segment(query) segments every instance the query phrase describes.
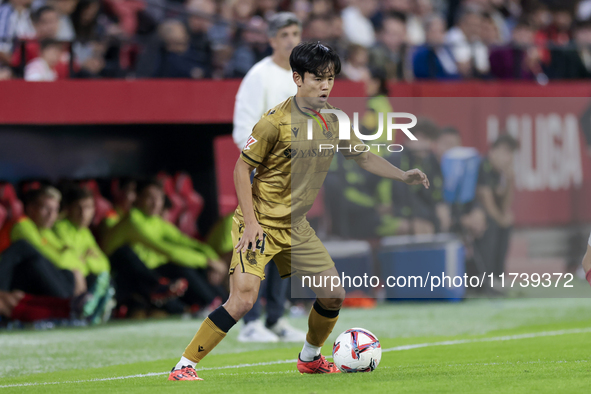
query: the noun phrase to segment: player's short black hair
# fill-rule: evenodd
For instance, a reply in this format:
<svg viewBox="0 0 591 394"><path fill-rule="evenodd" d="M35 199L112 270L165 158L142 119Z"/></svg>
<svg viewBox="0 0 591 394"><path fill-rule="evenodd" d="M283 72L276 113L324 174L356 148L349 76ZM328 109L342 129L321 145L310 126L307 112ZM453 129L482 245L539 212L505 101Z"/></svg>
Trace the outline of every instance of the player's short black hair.
<svg viewBox="0 0 591 394"><path fill-rule="evenodd" d="M298 73L304 80L305 73L308 72L317 76L322 76L331 73L335 76L339 74L341 70L341 61L336 51L329 46L318 42L302 42L293 49L290 58L290 65L293 71Z"/></svg>
<svg viewBox="0 0 591 394"><path fill-rule="evenodd" d="M88 188L77 185L72 185L65 190L63 194L63 206L66 207L81 200L88 198L94 198L93 193Z"/></svg>
<svg viewBox="0 0 591 394"><path fill-rule="evenodd" d="M516 151L519 147L520 146L518 140L509 134L505 133L506 134L501 134L494 142L492 145L492 149L494 149L502 146L506 146L508 148L512 151Z"/></svg>
<svg viewBox="0 0 591 394"><path fill-rule="evenodd" d="M152 178L147 179L137 180L136 192L138 196L139 195L148 188L151 187L155 187L163 191L163 187L162 182L161 183L158 179Z"/></svg>

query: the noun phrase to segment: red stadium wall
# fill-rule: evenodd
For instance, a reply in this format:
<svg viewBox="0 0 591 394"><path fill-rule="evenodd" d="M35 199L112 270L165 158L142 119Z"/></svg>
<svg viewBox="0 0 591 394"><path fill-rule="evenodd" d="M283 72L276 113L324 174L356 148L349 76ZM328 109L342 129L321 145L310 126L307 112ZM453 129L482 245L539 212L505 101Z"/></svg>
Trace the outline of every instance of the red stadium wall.
<svg viewBox="0 0 591 394"><path fill-rule="evenodd" d="M542 152L535 136L525 141L531 152L528 158L527 169L522 175L515 201L516 224L520 226L561 225L576 222L591 221L591 205L587 203L591 192L591 162L584 139L579 129L580 116L588 102L582 98L591 97L591 82L554 83L543 87L530 83L467 82L463 83L434 83L392 84L390 88L391 96L422 98L413 102L413 113L429 112L439 124L450 124L458 127L463 136L465 145L476 146L482 153L487 151L487 132L490 139L490 128L486 123L491 113L501 114L499 120L501 130L510 116L529 116L533 118L539 113L554 114L564 126L561 131L545 142L561 155L538 159ZM2 95L0 99L0 124L42 125L127 124L188 124L231 123L235 96L240 81L199 81L144 80L138 81L63 81L52 83L29 83L21 81L2 82ZM238 152L229 137L219 137L215 144L220 213L230 212L237 205L231 175ZM488 97L488 100L466 100L466 117L452 119L444 107L432 108L442 101L431 101L429 97ZM364 97L363 84L339 81L333 93L334 97ZM523 99L530 97L564 98L544 103ZM576 129L576 142L566 134L569 124ZM561 175L570 177L568 181L560 182ZM577 150L578 157L573 158L573 149ZM568 97L580 97L574 101Z"/></svg>

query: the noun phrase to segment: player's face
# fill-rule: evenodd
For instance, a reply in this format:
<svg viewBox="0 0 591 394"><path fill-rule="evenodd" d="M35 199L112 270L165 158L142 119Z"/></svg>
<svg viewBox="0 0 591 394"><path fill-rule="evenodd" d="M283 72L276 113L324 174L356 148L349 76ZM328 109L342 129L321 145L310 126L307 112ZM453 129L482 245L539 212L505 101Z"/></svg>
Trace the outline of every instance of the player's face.
<svg viewBox="0 0 591 394"><path fill-rule="evenodd" d="M328 71L321 75L317 75L307 72L306 72L303 79L299 74L294 73L294 80L298 86L298 92L297 96L304 98L307 103L314 108L321 108L326 104L329 96L334 84L334 74L332 71Z"/></svg>
<svg viewBox="0 0 591 394"><path fill-rule="evenodd" d="M95 213L95 207L94 200L91 196L87 198L83 199L76 202L69 208L68 217L73 224L79 228L86 228L90 226L94 217Z"/></svg>
<svg viewBox="0 0 591 394"><path fill-rule="evenodd" d="M275 37L269 39L269 41L274 53L282 57L283 58L288 59L293 49L300 43L301 39L301 30L298 25L293 25L282 28L278 31Z"/></svg>
<svg viewBox="0 0 591 394"><path fill-rule="evenodd" d="M159 188L155 186L150 186L143 190L138 197L137 202L137 206L145 215L149 216L160 215L163 210L164 202L164 192Z"/></svg>
<svg viewBox="0 0 591 394"><path fill-rule="evenodd" d="M40 228L51 228L57 219L59 211L59 207L60 203L58 199L46 196L43 196L35 203L28 207L27 214L34 223Z"/></svg>

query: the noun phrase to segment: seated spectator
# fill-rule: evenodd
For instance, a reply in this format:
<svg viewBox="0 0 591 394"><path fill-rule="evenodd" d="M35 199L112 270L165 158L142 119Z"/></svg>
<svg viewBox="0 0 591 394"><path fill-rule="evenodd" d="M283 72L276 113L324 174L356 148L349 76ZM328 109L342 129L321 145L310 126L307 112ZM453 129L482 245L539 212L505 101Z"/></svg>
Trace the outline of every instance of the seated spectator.
<svg viewBox="0 0 591 394"><path fill-rule="evenodd" d="M63 43L49 39L41 41L40 48L40 56L34 59L25 66L24 78L26 81L45 82L49 82L57 80L58 76L56 68L60 61L60 58L63 52Z"/></svg>
<svg viewBox="0 0 591 394"><path fill-rule="evenodd" d="M63 203L65 218L56 222L54 226L54 231L66 247L75 253L88 269L87 282L93 282L99 278L107 278L102 280L108 282L110 267L108 259L99 247L94 237L89 229L95 214L95 206L93 194L90 190L75 186L66 191Z"/></svg>
<svg viewBox="0 0 591 394"><path fill-rule="evenodd" d="M406 41L406 23L404 15L392 13L385 16L382 22L381 28L379 29L376 43L369 51L371 68L383 69L386 74L386 79L391 80L405 80Z"/></svg>
<svg viewBox="0 0 591 394"><path fill-rule="evenodd" d="M22 41L15 49L13 53L11 65L16 68L24 66L36 58L40 57L41 49L41 42L45 40L56 40L59 24L59 17L56 11L52 8L48 6L42 6L34 12L31 17L36 31L36 35L33 39ZM67 50L63 49L58 63L55 68L59 80L69 78L70 70L69 62L70 56Z"/></svg>
<svg viewBox="0 0 591 394"><path fill-rule="evenodd" d="M378 2L375 0L354 0L349 3L350 5L344 9L341 14L343 22L343 29L346 37L351 43L360 45L368 48L375 44L375 31L370 18L378 11Z"/></svg>
<svg viewBox="0 0 591 394"><path fill-rule="evenodd" d="M303 36L306 40L311 41L319 41L324 43L328 43L331 38L331 19L326 15L312 15L307 21L304 27Z"/></svg>
<svg viewBox="0 0 591 394"><path fill-rule="evenodd" d="M15 38L20 39L29 39L35 36L35 30L32 23L30 13L30 7L33 0L10 0L0 6L0 64L9 64L11 54L13 50L13 41Z"/></svg>
<svg viewBox="0 0 591 394"><path fill-rule="evenodd" d="M360 45L352 44L349 48L347 56L342 67L342 74L349 80L358 82L362 81L366 81L370 79L370 72L368 66L368 52L366 48Z"/></svg>
<svg viewBox="0 0 591 394"><path fill-rule="evenodd" d="M569 47L557 48L551 51L551 61L549 69L549 77L556 79L585 79L591 77L591 21L586 21L577 23L574 32L574 39Z"/></svg>
<svg viewBox="0 0 591 394"><path fill-rule="evenodd" d="M453 27L446 33L445 42L450 48L457 63L458 69L461 75L468 78L474 76L484 76L488 74L490 69L488 51L487 47L481 42L481 29L483 21L483 15L479 8L467 7L460 12L457 25Z"/></svg>
<svg viewBox="0 0 591 394"><path fill-rule="evenodd" d="M449 208L443 199L443 180L440 167L432 150L433 143L438 138L439 130L434 123L426 119L419 119L412 133L417 137L417 141L409 141L403 145L405 149L401 152L388 158L394 165L405 171L415 168L422 170L428 177L431 184L429 189L423 189L413 186L401 187L395 181L393 185L393 196L395 216L409 220L412 234L433 234L437 232L446 232L450 229L451 220Z"/></svg>
<svg viewBox="0 0 591 394"><path fill-rule="evenodd" d="M445 21L439 16L434 16L427 19L425 28L426 34L426 45L417 48L413 56L413 68L414 76L418 79L430 79L447 80L460 79L460 74L453 53L444 43L445 37Z"/></svg>
<svg viewBox="0 0 591 394"><path fill-rule="evenodd" d="M515 177L513 167L514 154L520 145L511 135L505 134L498 137L490 149L487 156L481 163L478 178L477 198L486 213L487 221L487 228L482 237L477 239L475 245L476 249L484 261L486 272L491 272L496 276L504 272L506 255L509 247L511 230L514 220L511 206L513 201Z"/></svg>
<svg viewBox="0 0 591 394"><path fill-rule="evenodd" d="M159 28L159 35L163 42L164 47L154 76L162 78L193 78L198 79L206 77L207 64L203 64L194 49L189 46L189 36L186 27L182 22L175 20L169 20L162 23Z"/></svg>
<svg viewBox="0 0 591 394"><path fill-rule="evenodd" d="M481 30L481 35L482 43L489 48L498 46L504 43L499 28L490 14L485 13L483 16Z"/></svg>
<svg viewBox="0 0 591 394"><path fill-rule="evenodd" d="M243 78L253 65L272 53L268 42L268 38L266 34L267 24L262 18L255 16L249 22L243 31L239 34L240 38L232 56L227 66L225 73L226 77L231 78Z"/></svg>
<svg viewBox="0 0 591 394"><path fill-rule="evenodd" d="M218 299L224 292L217 287L224 279L227 274L227 266L221 262L212 248L183 234L178 228L161 217L164 205L164 192L160 183L156 181L146 181L138 184L136 204L124 218L108 232L103 246L110 259L114 271L128 270L132 263L137 271L141 269L135 266L138 258L148 270L144 275L160 275L173 279L185 278L188 282L188 288L181 300L190 305L197 305L204 307L219 303ZM129 280L137 282L145 279L130 275ZM141 283L137 286L146 286Z"/></svg>
<svg viewBox="0 0 591 394"><path fill-rule="evenodd" d="M118 38L111 33L109 28L114 25L107 23L99 23L99 13L101 9L100 0L82 0L78 4L72 16L72 20L76 35L76 41L73 45L73 52L76 63L81 66L74 76L81 78L115 77L120 75L120 58L119 54L121 49Z"/></svg>
<svg viewBox="0 0 591 394"><path fill-rule="evenodd" d="M534 32L529 22L521 20L513 30L511 43L507 46L492 50L490 55L491 75L500 79L533 79L544 72L541 63L540 53L534 45Z"/></svg>
<svg viewBox="0 0 591 394"><path fill-rule="evenodd" d="M213 25L213 21L215 17L216 7L215 3L211 0L189 0L186 5L186 9L189 14L187 18L187 22L190 40L190 46L196 59L201 66L203 72L204 78L211 78L213 69L212 66L213 51L211 41L208 33Z"/></svg>
<svg viewBox="0 0 591 394"><path fill-rule="evenodd" d="M60 41L73 42L76 38L75 30L71 18L71 16L76 8L78 0L47 0L46 4L56 10L59 16L59 25L57 34L55 38Z"/></svg>

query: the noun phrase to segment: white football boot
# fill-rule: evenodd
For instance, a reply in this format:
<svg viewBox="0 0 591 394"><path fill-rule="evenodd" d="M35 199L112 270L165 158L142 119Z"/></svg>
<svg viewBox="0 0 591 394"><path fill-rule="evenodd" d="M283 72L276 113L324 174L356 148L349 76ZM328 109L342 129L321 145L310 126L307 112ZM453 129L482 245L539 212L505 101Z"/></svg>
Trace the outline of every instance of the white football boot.
<svg viewBox="0 0 591 394"><path fill-rule="evenodd" d="M306 339L306 333L291 326L284 318L280 318L275 325L269 328L281 341L286 342L304 342Z"/></svg>
<svg viewBox="0 0 591 394"><path fill-rule="evenodd" d="M265 327L262 321L257 319L246 324L242 328L238 337L238 341L243 342L261 342L266 343L279 342L279 337L274 333Z"/></svg>

